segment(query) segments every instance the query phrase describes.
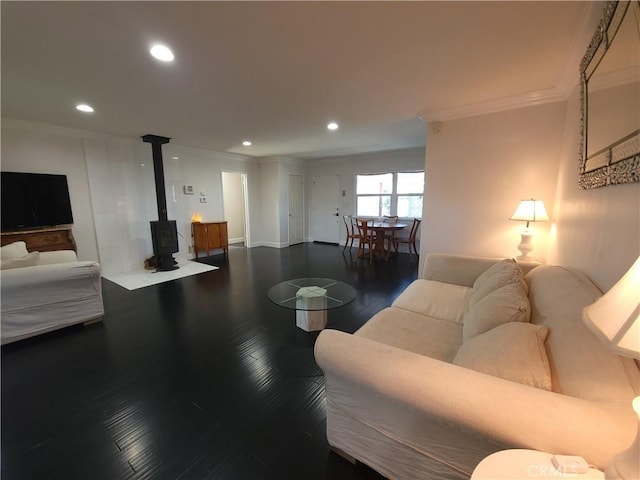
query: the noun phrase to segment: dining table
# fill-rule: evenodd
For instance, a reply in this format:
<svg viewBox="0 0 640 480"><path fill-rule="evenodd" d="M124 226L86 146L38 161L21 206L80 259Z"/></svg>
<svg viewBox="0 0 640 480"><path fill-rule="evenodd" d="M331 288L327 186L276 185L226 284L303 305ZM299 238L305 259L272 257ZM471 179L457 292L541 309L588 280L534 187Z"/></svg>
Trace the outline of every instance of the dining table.
<svg viewBox="0 0 640 480"><path fill-rule="evenodd" d="M381 254L381 255L384 260L388 260L388 259L392 253L391 249L391 245L396 232L405 229L409 225L404 223L394 222L375 221L369 228L374 231L376 235L381 237L382 241L376 243L376 252ZM389 249L385 248L385 240L389 240Z"/></svg>

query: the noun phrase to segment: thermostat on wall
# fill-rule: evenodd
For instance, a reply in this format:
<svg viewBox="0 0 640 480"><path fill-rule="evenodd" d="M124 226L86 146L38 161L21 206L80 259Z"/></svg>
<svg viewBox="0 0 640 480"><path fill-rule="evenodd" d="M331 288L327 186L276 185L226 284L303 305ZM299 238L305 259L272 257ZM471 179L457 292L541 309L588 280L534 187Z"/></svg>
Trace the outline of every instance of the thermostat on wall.
<svg viewBox="0 0 640 480"><path fill-rule="evenodd" d="M194 189L192 185L184 185L183 188L184 194L189 195L193 195L194 193Z"/></svg>

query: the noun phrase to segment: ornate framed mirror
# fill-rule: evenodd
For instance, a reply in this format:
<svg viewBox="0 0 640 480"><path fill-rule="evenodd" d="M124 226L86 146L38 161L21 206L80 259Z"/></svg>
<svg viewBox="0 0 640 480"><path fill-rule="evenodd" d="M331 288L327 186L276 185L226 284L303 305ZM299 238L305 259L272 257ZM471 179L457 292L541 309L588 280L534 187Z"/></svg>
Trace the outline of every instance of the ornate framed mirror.
<svg viewBox="0 0 640 480"><path fill-rule="evenodd" d="M581 64L581 120L582 137L579 168L579 187L583 189L595 188L615 184L640 182L640 0L625 1L608 1L604 13Z"/></svg>

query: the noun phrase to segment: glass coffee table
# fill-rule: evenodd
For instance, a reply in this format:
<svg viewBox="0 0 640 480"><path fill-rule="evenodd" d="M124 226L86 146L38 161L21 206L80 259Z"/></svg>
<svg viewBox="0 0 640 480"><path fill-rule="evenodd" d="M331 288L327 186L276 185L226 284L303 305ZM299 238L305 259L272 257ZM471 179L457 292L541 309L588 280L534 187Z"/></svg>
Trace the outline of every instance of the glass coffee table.
<svg viewBox="0 0 640 480"><path fill-rule="evenodd" d="M277 305L296 311L296 325L307 332L321 330L327 325L327 310L342 307L355 299L356 295L355 289L346 283L336 280L325 278L300 278L281 282L275 285L268 291L268 298Z"/></svg>

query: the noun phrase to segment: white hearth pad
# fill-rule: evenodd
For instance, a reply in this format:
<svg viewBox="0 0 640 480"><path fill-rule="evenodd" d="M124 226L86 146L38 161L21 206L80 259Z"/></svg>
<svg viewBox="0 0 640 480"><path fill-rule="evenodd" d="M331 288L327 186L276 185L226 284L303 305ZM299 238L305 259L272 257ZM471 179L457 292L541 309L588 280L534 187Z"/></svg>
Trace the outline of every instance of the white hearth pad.
<svg viewBox="0 0 640 480"><path fill-rule="evenodd" d="M171 271L155 272L155 270L146 270L142 269L129 272L103 275L104 278L113 282L129 290L133 290L185 277L219 269L219 267L212 266L187 260L183 260L178 262L179 269Z"/></svg>

